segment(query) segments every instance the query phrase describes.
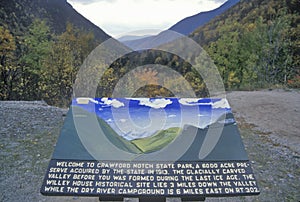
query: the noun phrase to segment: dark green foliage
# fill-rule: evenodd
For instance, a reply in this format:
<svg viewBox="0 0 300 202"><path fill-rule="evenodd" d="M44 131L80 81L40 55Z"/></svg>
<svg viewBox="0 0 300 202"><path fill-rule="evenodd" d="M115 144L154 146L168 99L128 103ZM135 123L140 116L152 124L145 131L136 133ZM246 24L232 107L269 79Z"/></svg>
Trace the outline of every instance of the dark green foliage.
<svg viewBox="0 0 300 202"><path fill-rule="evenodd" d="M70 4L68 4L66 0L0 0L0 26L8 25L7 26L15 36L21 36L28 31L29 25L36 19L41 19L46 21L52 33L59 35L65 32L67 24L70 23L76 27L87 32L93 32L98 43L104 41L110 37L98 27L93 24L86 19L74 10Z"/></svg>
<svg viewBox="0 0 300 202"><path fill-rule="evenodd" d="M75 28L72 24L67 24L66 31L56 38L55 42L53 44L50 48L50 51L46 59L46 63L44 64L45 72L44 86L43 93L43 97L49 104L63 106L67 106L70 104L70 100L72 93L72 87L76 77L78 71L85 58L95 45L93 43L94 39L94 35L91 33L85 33Z"/></svg>
<svg viewBox="0 0 300 202"><path fill-rule="evenodd" d="M2 56L10 59L1 65L1 69L2 75L1 82L2 89L1 94L1 100L13 99L20 100L38 100L43 99L49 104L60 106L68 106L73 92L73 84L80 68L87 55L99 44L97 43L109 38L107 35L76 13L66 1L62 0L41 0L31 1L27 0L19 1L14 0L8 1L1 1L0 16L1 16L0 25L9 32L10 50ZM147 51L145 52L135 52L124 56L112 63L101 78L95 78L99 83L96 95L87 95L94 97L112 96L114 90L120 79L133 70L138 67L142 67L135 71L122 87L123 94L127 96L145 97L166 96L173 96L181 92L184 92L186 88L191 87L199 97L207 96L206 88L200 76L193 70L189 64L177 56L168 53L155 51ZM164 69L158 70L146 64L154 64L166 67L177 73L171 76ZM83 90L88 91L92 81L88 81L87 77L80 83L86 83L87 88ZM87 71L91 71L95 74L99 73L100 64ZM75 96L82 96L86 92L81 92L82 95Z"/></svg>
<svg viewBox="0 0 300 202"><path fill-rule="evenodd" d="M178 127L174 127L165 130L161 130L151 136L144 138L136 139L131 141L134 145L140 149L143 153L149 153L160 150L170 143L175 139L176 139L182 130L182 129Z"/></svg>
<svg viewBox="0 0 300 202"><path fill-rule="evenodd" d="M16 49L15 39L8 29L0 26L0 88L1 90L0 95L0 99L10 99L13 97L14 91L14 87L15 89L14 83L17 79L19 75L19 71L15 64L15 57L14 53Z"/></svg>
<svg viewBox="0 0 300 202"><path fill-rule="evenodd" d="M20 96L20 99L29 100L34 99L39 100L43 98L43 92L46 73L45 65L47 61L47 58L50 53L51 47L53 42L51 37L50 28L45 24L47 22L37 19L29 26L29 30L24 36L22 42L22 55L19 60L20 64L23 68L22 73L22 80L18 82L21 84L20 92L21 91L23 96Z"/></svg>
<svg viewBox="0 0 300 202"><path fill-rule="evenodd" d="M0 2L0 29L1 49L0 56L1 60L0 79L0 85L1 89L0 96L0 100L37 100L44 99L50 104L65 106L69 104L72 91L72 86L77 72L83 61L89 53L92 50L101 42L109 38L107 34L84 18L79 14L64 0L24 0L20 1L16 0L4 0Z"/></svg>
<svg viewBox="0 0 300 202"><path fill-rule="evenodd" d="M116 133L105 121L98 117L98 121L101 128L102 128L103 132L111 143L113 143L116 147L125 151L128 152L136 154L142 153L140 149L133 143L125 139Z"/></svg>
<svg viewBox="0 0 300 202"><path fill-rule="evenodd" d="M293 82L299 75L299 33L299 22L299 9L297 9L297 1L289 0L288 1L244 0L207 24L201 27L191 34L191 37L203 46L208 52L218 67L227 89L236 89L240 88L247 89L259 88L276 85L286 85Z"/></svg>
<svg viewBox="0 0 300 202"><path fill-rule="evenodd" d="M0 2L0 100L36 100L45 99L47 103L59 106L69 106L73 90L73 86L77 73L86 57L99 43L109 38L104 32L82 17L64 0L43 0L29 1L5 0ZM277 85L286 85L290 87L300 87L300 41L299 36L300 28L299 1L293 0L280 1L274 0L244 0L207 24L199 28L190 36L206 50L217 66L227 89L249 89L262 88ZM209 96L205 81L210 81L217 77L205 75L203 79L193 67L177 55L155 50L149 50L130 53L114 61L99 80L91 81L84 77L82 82L87 86L78 96L90 96L94 97L113 96L131 97L184 96L187 89L192 89L196 96L201 97ZM88 86L94 86L95 81L98 86L96 95L89 94ZM97 74L102 64L92 67L87 74ZM209 64L200 66L210 72ZM184 43L177 48L185 50ZM193 61L200 60L201 54L199 58L194 56ZM162 67L169 68L169 72ZM119 82L123 79L123 83Z"/></svg>

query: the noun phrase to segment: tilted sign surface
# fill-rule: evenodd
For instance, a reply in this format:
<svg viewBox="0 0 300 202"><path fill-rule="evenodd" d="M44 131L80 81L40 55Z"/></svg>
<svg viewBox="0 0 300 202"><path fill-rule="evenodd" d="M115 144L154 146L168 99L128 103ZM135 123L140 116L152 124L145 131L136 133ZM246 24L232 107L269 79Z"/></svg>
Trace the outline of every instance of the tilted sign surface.
<svg viewBox="0 0 300 202"><path fill-rule="evenodd" d="M259 194L259 190L235 121L228 103L226 99L151 98L76 98L73 102L68 113L42 186L41 193L45 195L64 195L115 196L169 196L192 197L247 195Z"/></svg>

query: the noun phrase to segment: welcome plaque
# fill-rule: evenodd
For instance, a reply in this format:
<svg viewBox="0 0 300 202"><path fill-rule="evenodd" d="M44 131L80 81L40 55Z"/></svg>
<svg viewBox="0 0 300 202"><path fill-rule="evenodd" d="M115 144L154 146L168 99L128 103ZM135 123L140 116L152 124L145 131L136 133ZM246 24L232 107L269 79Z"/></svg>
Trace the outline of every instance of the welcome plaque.
<svg viewBox="0 0 300 202"><path fill-rule="evenodd" d="M237 127L229 105L226 99L196 98L75 98L66 117L61 133L47 171L41 190L44 195L96 196L105 199L111 199L127 197L153 197L164 198L169 197L194 198L246 195L259 195L259 189Z"/></svg>

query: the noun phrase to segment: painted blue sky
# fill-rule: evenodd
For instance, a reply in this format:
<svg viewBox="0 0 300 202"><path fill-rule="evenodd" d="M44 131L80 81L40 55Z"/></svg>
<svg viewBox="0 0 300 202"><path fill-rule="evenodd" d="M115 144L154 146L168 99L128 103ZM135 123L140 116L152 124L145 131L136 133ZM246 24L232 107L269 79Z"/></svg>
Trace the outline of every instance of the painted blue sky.
<svg viewBox="0 0 300 202"><path fill-rule="evenodd" d="M79 106L86 110L96 114L105 121L121 136L128 140L147 137L152 135L158 131L174 127L184 127L184 125L192 125L200 128L204 128L217 120L222 115L230 110L230 107L226 99L209 99L187 98L119 98L111 99L113 98L98 98L94 99L88 98L78 98L73 101L73 105ZM88 101L84 104L82 104L82 100Z"/></svg>

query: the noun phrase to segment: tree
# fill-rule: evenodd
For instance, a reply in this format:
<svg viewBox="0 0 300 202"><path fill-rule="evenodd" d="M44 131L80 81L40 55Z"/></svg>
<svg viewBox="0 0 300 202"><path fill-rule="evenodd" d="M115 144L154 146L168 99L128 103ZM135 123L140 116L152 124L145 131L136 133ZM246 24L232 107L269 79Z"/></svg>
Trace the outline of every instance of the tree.
<svg viewBox="0 0 300 202"><path fill-rule="evenodd" d="M220 31L221 35L217 41L213 42L209 45L208 52L214 61L219 70L221 76L223 80L224 84L226 88L238 88L243 78L243 67L241 57L243 50L239 49L241 48L239 44L240 42L240 38L241 28L239 23L226 22Z"/></svg>
<svg viewBox="0 0 300 202"><path fill-rule="evenodd" d="M47 57L47 61L45 64L46 73L45 74L46 87L43 93L43 98L50 104L62 106L69 106L73 89L72 88L78 71L83 61L89 52L93 49L95 45L93 42L94 39L93 34L83 32L75 28L72 24L68 23L66 27L66 31L56 38L56 40L51 47L51 51Z"/></svg>
<svg viewBox="0 0 300 202"><path fill-rule="evenodd" d="M247 88L265 87L269 85L280 84L286 84L288 79L293 75L292 61L291 42L290 38L288 34L290 29L289 20L289 16L284 13L276 16L272 14L268 20L261 17L255 22L242 25L237 22L228 22L224 24L221 30L218 30L221 34L219 38L208 46L208 52L217 66L223 79L224 84L227 89L234 89L242 87ZM269 13L274 13L271 7Z"/></svg>
<svg viewBox="0 0 300 202"><path fill-rule="evenodd" d="M287 33L288 33L290 29L288 16L284 14L276 17L265 22L260 18L256 23L256 27L251 34L252 34L252 43L255 43L256 45L252 47L252 53L257 54L257 58L255 70L257 72L257 76L258 82L260 82L262 88L266 84L270 85L279 84L287 84L287 79L291 77L292 71L292 62L291 41Z"/></svg>
<svg viewBox="0 0 300 202"><path fill-rule="evenodd" d="M158 73L155 69L144 67L143 69L139 69L139 71L134 72L134 81L135 85L140 85L145 86L137 90L136 95L136 96L140 96L153 97L160 95L160 90L161 86L158 85L158 76L157 78Z"/></svg>
<svg viewBox="0 0 300 202"><path fill-rule="evenodd" d="M15 40L13 36L8 29L2 26L0 26L0 90L1 88L0 95L0 99L2 100L11 99L13 95L14 87L14 83L18 76L18 68L15 66L14 61L14 55L16 48Z"/></svg>
<svg viewBox="0 0 300 202"><path fill-rule="evenodd" d="M22 72L23 76L22 83L23 88L22 91L22 98L31 100L34 99L41 99L42 97L43 90L45 87L45 74L46 70L44 67L46 59L50 53L52 40L51 38L50 29L45 23L47 22L37 19L29 26L29 32L24 36L24 40L23 44L25 47L25 51L24 51L20 61L23 68Z"/></svg>

